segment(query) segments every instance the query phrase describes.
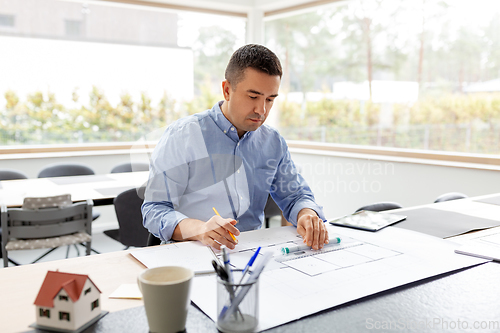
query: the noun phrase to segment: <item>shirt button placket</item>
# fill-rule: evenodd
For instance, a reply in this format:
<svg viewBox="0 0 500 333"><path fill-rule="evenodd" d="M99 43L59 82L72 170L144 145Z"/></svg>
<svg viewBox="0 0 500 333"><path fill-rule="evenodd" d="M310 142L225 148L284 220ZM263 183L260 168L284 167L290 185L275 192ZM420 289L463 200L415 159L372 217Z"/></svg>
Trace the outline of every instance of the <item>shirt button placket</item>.
<svg viewBox="0 0 500 333"><path fill-rule="evenodd" d="M238 178L236 174L234 176L234 181L236 197L238 201L237 208L235 207L238 213L241 206L241 200L242 198L238 191ZM240 147L240 142L238 141L235 148L235 152L234 155L239 157L241 158L240 150L239 145ZM236 168L237 167L236 158L234 168ZM237 172L239 175L240 171L239 168L238 168ZM240 168L244 165L242 164L241 163ZM231 129L234 130L234 128Z"/></svg>

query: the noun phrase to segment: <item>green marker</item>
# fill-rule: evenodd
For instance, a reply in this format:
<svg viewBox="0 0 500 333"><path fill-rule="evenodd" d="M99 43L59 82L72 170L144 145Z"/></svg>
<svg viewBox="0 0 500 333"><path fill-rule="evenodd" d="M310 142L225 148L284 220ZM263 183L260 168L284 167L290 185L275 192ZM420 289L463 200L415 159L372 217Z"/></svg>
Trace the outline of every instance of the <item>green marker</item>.
<svg viewBox="0 0 500 333"><path fill-rule="evenodd" d="M285 247L282 247L281 250L282 254L285 255L295 252L299 251L303 251L312 248L306 244L300 245L293 244ZM336 244L340 243L342 238L338 237L334 237L334 238L329 239L329 243L324 245Z"/></svg>

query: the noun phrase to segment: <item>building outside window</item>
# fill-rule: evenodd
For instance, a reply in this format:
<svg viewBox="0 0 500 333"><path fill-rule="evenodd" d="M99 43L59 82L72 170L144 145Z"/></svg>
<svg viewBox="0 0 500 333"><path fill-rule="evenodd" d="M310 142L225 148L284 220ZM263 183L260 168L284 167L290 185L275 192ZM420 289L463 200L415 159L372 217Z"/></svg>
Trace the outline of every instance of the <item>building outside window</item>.
<svg viewBox="0 0 500 333"><path fill-rule="evenodd" d="M246 19L241 17L232 17L118 3L50 0L0 0L0 8L16 17L16 31L0 30L0 71L2 75L0 82L0 145L35 145L44 144L110 142L133 142L181 117L210 108L221 98L220 85L223 74L221 59L225 61L234 50L244 44ZM10 21L4 17L2 23Z"/></svg>
<svg viewBox="0 0 500 333"><path fill-rule="evenodd" d="M385 0L371 1L352 0L339 2L284 17L269 17L265 24L266 44L277 51L283 62L284 74L278 106L280 110L280 130L286 139L348 144L475 153L500 154L500 33L500 3L496 1Z"/></svg>
<svg viewBox="0 0 500 333"><path fill-rule="evenodd" d="M488 0L351 0L336 1L296 12L265 16L265 44L277 53L283 64L284 73L280 94L268 121L277 127L286 139L328 143L470 153L500 154L500 2ZM246 17L219 15L107 2L44 0L0 0L0 47L9 52L0 51L0 145L18 145L134 141L184 116L210 108L222 97L220 85L228 58L239 47L244 44L247 25Z"/></svg>

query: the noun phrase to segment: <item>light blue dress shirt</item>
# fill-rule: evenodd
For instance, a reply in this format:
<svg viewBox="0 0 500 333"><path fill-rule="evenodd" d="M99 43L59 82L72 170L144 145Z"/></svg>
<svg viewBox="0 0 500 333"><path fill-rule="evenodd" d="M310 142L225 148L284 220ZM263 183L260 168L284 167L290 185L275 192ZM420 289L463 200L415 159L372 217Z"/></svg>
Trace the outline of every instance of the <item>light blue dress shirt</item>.
<svg viewBox="0 0 500 333"><path fill-rule="evenodd" d="M145 195L145 200L142 206L143 224L152 234L164 241L169 241L178 223L187 217L207 221L214 215L214 206L223 218L235 218L238 222L235 226L241 231L255 230L262 227L264 219L264 210L269 192L281 209L286 219L296 225L298 212L304 208L312 208L321 219L325 220L322 208L316 204L313 194L303 177L299 174L292 160L284 138L274 129L264 124L255 131L247 132L240 139L236 129L223 114L220 107L224 101L220 101L211 109L176 121L165 130L151 157L150 173ZM182 235L188 237L193 235Z"/></svg>

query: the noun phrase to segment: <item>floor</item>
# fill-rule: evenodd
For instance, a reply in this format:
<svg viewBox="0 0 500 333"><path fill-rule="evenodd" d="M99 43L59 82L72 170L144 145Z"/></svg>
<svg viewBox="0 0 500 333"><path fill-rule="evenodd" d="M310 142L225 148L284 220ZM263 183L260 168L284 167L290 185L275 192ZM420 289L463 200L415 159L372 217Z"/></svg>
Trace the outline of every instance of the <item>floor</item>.
<svg viewBox="0 0 500 333"><path fill-rule="evenodd" d="M113 206L99 206L101 207L94 208L101 213L101 216L93 222L92 246L91 247L100 253L119 251L125 249L124 245L105 235L103 232L105 230L118 228L118 224ZM9 258L20 264L29 264L47 251L46 249L42 249L38 250L22 250L9 252ZM43 262L62 259L66 258L67 248L66 246L57 249L45 257L37 262ZM85 248L82 246L78 246L79 254L78 253L74 246L71 246L69 252L69 258L85 255ZM271 218L270 227L277 227L281 226L281 217ZM90 255L96 255L93 251ZM9 263L9 267L15 264ZM0 264L0 268L4 266Z"/></svg>

